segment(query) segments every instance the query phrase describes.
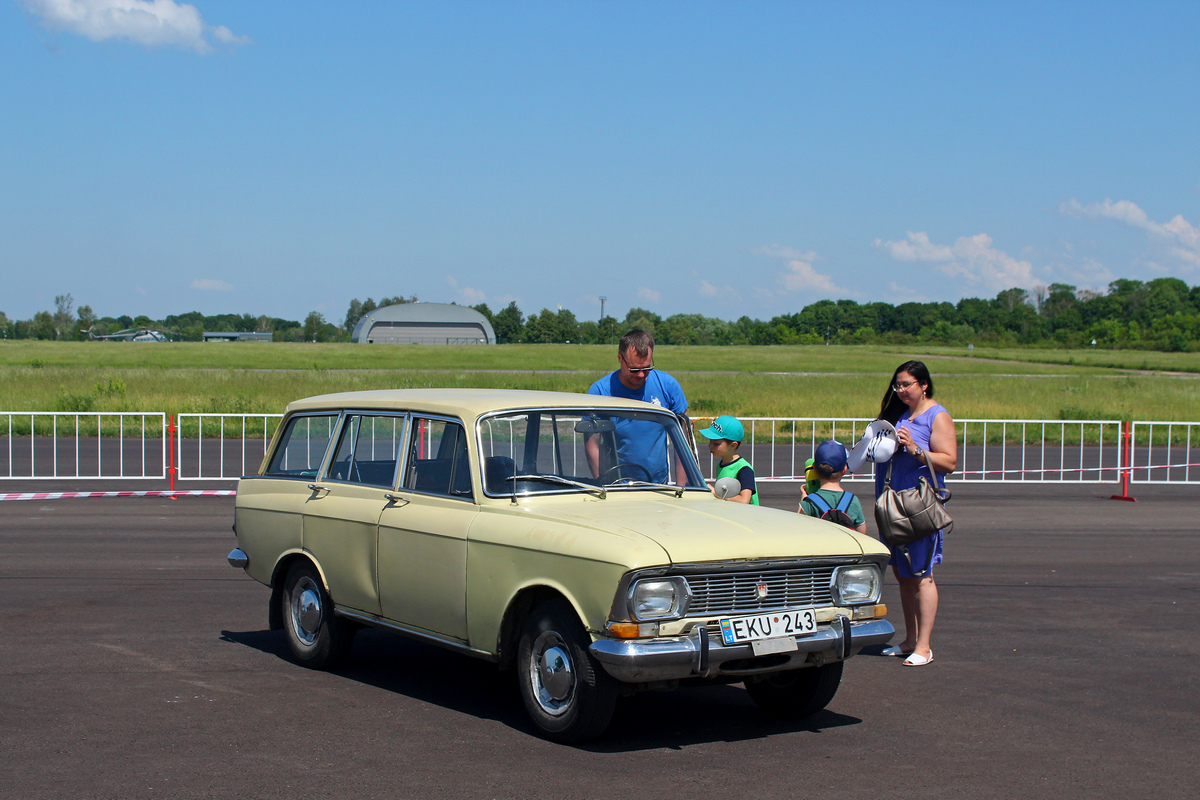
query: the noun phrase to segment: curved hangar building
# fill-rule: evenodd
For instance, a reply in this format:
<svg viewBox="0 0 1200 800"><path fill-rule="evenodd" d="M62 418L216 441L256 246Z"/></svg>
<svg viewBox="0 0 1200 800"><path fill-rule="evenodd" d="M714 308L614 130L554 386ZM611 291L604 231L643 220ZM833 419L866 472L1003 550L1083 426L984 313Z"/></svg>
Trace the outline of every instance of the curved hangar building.
<svg viewBox="0 0 1200 800"><path fill-rule="evenodd" d="M468 307L450 304L428 303L405 303L376 309L363 315L357 323L350 339L355 343L464 345L471 344L496 344L495 334L487 318L477 311Z"/></svg>

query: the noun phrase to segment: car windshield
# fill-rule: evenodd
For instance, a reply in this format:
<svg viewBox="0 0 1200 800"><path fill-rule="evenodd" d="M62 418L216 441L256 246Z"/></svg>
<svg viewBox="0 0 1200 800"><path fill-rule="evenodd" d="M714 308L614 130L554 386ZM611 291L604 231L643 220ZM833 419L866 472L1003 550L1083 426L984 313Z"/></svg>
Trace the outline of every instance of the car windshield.
<svg viewBox="0 0 1200 800"><path fill-rule="evenodd" d="M479 422L479 432L485 493L494 496L521 494L621 490L708 489L697 467L692 446L674 415L668 412L603 409L539 409L487 417Z"/></svg>

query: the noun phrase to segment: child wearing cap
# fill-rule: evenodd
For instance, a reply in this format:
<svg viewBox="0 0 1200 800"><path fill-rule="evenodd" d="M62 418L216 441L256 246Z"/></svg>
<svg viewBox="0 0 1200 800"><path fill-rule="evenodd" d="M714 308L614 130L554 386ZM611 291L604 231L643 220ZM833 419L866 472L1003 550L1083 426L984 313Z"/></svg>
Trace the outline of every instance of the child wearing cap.
<svg viewBox="0 0 1200 800"><path fill-rule="evenodd" d="M701 436L709 440L709 453L721 460L716 478L735 477L741 485L740 493L724 498L729 501L747 504L760 505L752 467L748 461L742 457L737 452L744 437L744 429L740 421L731 416L723 415L715 419L710 427L699 432Z"/></svg>
<svg viewBox="0 0 1200 800"><path fill-rule="evenodd" d="M814 466L818 476L820 486L816 492L809 494L802 489L802 498L798 512L820 518L830 509L837 509L842 498L848 492L841 487L840 481L847 471L847 450L843 445L830 439L818 445L814 457ZM848 507L842 504L845 513L853 523L854 530L860 533L866 533L866 521L859 500L851 493ZM813 494L818 495L827 507L823 512L811 498Z"/></svg>

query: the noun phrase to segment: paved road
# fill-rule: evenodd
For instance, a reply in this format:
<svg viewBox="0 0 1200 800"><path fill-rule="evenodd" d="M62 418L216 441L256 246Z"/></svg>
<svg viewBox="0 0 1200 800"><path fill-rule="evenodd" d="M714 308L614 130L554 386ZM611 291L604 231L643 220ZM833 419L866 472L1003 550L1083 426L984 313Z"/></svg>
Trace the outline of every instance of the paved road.
<svg viewBox="0 0 1200 800"><path fill-rule="evenodd" d="M1111 486L961 487L953 505L958 524L938 575L942 598L932 666L907 670L895 659L863 655L848 663L842 688L828 710L801 725L766 721L738 686L642 695L622 706L606 740L581 748L546 743L532 735L511 682L491 666L377 632L363 633L346 668L330 675L292 665L280 635L265 631L267 589L227 566L232 499L7 501L0 511L0 798L137 798L320 797L589 798L615 796L1016 798L1193 797L1200 793L1200 601L1200 491L1181 487L1135 487L1136 504L1108 501ZM766 486L768 504L792 507L795 486ZM889 581L887 599L900 626L895 585Z"/></svg>

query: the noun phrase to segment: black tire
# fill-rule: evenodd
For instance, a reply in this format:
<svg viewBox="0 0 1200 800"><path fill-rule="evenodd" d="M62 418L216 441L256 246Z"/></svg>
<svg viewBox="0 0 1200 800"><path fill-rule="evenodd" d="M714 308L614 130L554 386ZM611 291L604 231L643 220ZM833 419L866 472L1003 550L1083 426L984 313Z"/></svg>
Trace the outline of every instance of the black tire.
<svg viewBox="0 0 1200 800"><path fill-rule="evenodd" d="M517 677L522 698L529 716L543 738L561 742L579 742L599 737L608 726L614 711L619 684L593 659L588 650L589 640L573 609L564 599L545 601L535 608L526 621L518 646Z"/></svg>
<svg viewBox="0 0 1200 800"><path fill-rule="evenodd" d="M843 672L844 662L839 661L816 667L808 667L764 675L757 679L748 679L744 684L751 697L763 712L772 716L796 719L808 717L822 710L831 702L839 687Z"/></svg>
<svg viewBox="0 0 1200 800"><path fill-rule="evenodd" d="M283 625L290 650L297 661L306 667L323 670L331 669L344 660L352 645L357 626L335 616L333 603L316 569L310 563L298 563L289 570L281 596Z"/></svg>

